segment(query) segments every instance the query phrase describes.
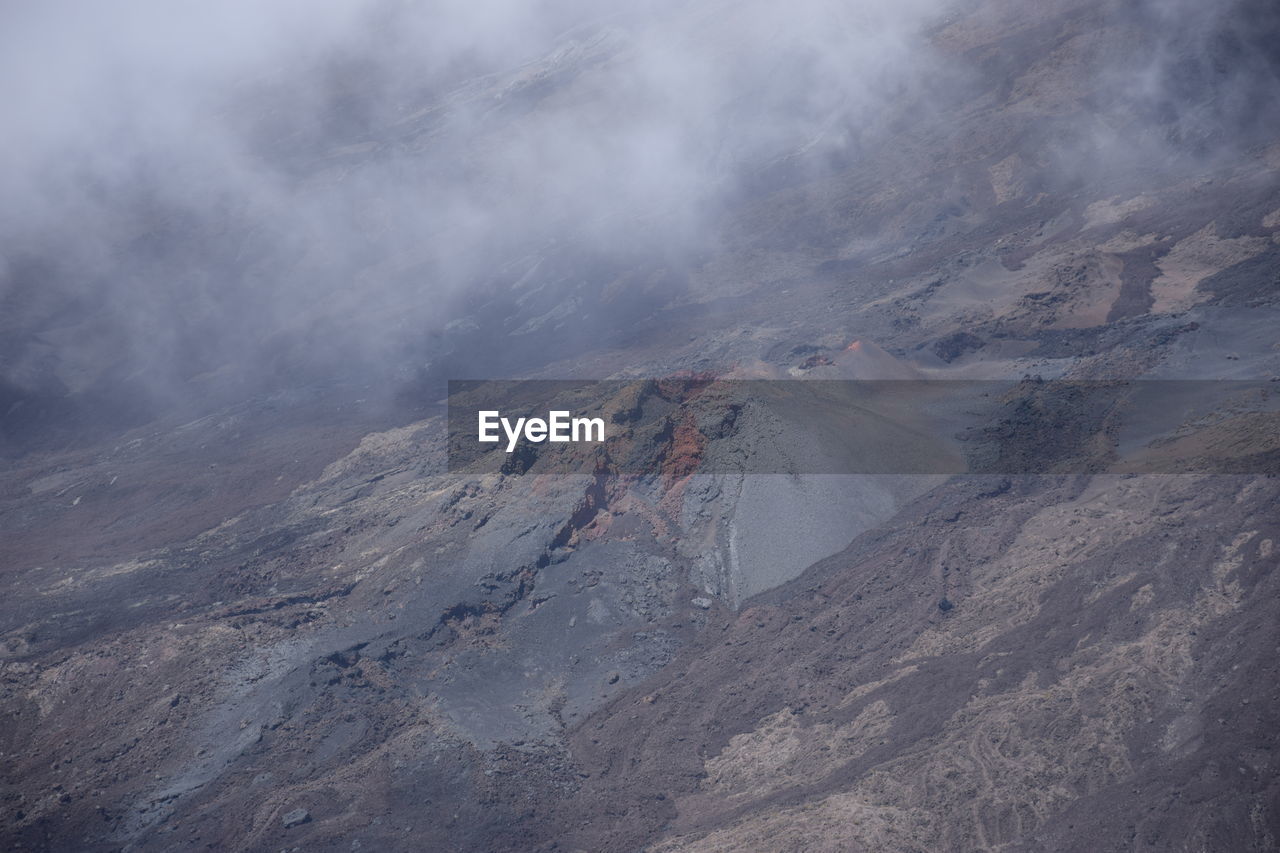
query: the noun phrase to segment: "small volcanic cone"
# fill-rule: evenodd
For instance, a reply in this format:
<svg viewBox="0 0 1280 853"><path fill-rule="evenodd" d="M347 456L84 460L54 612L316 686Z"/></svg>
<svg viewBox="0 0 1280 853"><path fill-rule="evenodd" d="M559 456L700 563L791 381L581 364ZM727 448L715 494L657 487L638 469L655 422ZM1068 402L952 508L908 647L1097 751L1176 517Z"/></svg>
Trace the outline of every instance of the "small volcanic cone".
<svg viewBox="0 0 1280 853"><path fill-rule="evenodd" d="M923 374L912 365L894 356L873 342L863 339L856 339L841 350L827 352L812 356L799 366L791 368L788 373L795 377L822 379L893 380L923 378Z"/></svg>

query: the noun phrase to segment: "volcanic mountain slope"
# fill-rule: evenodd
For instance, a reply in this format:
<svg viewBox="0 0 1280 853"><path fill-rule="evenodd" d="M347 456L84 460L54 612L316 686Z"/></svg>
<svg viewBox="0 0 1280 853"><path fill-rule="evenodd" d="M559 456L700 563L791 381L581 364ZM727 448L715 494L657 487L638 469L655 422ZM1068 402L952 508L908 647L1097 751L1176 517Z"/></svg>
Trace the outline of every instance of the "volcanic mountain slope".
<svg viewBox="0 0 1280 853"><path fill-rule="evenodd" d="M1280 502L1274 477L1213 474L927 478L688 476L712 428L689 430L681 383L639 383L638 398L601 401L615 412L642 410L670 427L633 446L649 473L447 472L439 379L455 373L604 376L916 377L1265 378L1280 375L1275 333L1280 237L1280 140L1229 103L1231 69L1256 61L1257 44L1223 37L1206 68L1186 33L1162 41L1157 19L1091 2L972 4L935 23L930 44L965 74L940 120L914 122L909 101L885 119L893 132L842 159L815 145L763 163L726 210L716 242L690 255L592 257L580 245L546 246L498 267L459 304L423 371L393 400L348 375L258 393L246 402L82 429L96 398L122 389L108 370L77 397L18 390L0 507L3 565L3 837L13 849L918 850L1274 850L1280 837L1276 595ZM1126 135L1125 93L1081 71L1139 43L1172 58L1181 88L1168 105L1150 104L1165 161L1072 163L1061 134ZM596 37L519 72L528 113L581 96L619 43ZM35 279L9 290L8 324L75 330L94 315L30 308ZM426 108L384 134L427 147L448 125ZM1245 33L1276 31L1259 4L1239 5ZM339 151L341 161L381 155L378 146ZM508 87L483 78L453 96ZM747 421L715 427L746 442Z"/></svg>
<svg viewBox="0 0 1280 853"><path fill-rule="evenodd" d="M1266 604L1274 577L1274 484L1234 479L1167 478L1164 482L1129 480L976 483L919 503L885 529L713 627L706 645L682 658L638 695L619 700L575 736L575 753L593 773L580 795L600 804L627 803L573 834L584 848L637 846L661 826L661 849L725 850L742 849L1268 849L1274 845L1275 617Z"/></svg>

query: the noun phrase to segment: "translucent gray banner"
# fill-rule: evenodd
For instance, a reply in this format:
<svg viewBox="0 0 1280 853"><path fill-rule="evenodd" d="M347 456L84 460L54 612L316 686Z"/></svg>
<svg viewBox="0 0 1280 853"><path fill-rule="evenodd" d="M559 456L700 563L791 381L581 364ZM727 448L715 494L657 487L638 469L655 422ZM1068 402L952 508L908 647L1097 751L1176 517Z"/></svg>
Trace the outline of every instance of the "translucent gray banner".
<svg viewBox="0 0 1280 853"><path fill-rule="evenodd" d="M457 381L448 384L449 470L453 472L525 474L614 472L677 478L696 473L845 474L1279 473L1280 469L1280 383L1269 380L994 381L732 380L693 376L657 380Z"/></svg>

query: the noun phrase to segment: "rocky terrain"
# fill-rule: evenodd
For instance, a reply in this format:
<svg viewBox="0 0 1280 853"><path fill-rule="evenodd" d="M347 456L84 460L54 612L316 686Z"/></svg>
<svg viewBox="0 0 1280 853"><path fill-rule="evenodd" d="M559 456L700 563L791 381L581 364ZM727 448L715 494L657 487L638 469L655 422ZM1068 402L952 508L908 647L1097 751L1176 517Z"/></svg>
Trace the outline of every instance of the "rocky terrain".
<svg viewBox="0 0 1280 853"><path fill-rule="evenodd" d="M1179 422L1164 457L1243 461L1135 476L1091 467L1095 434L994 433L1001 449L1063 460L1054 473L769 473L699 468L715 452L802 453L804 420L758 420L696 405L705 383L733 379L1271 380L1280 376L1280 86L1280 19L1266 3L1212 4L1220 15L1170 23L1159 8L1085 0L981 0L939 10L920 29L946 86L889 100L863 136L830 124L754 158L716 216L715 238L655 253L640 222L632 246L515 238L416 335L378 350L396 367L374 374L347 351L337 367L300 342L359 304L325 292L321 324L259 350L201 349L156 394L144 367L113 349L109 309L81 298L35 242L7 253L0 296L4 459L0 460L0 840L12 850L1266 851L1280 848L1280 488L1276 421L1231 410ZM391 156L429 156L455 134L488 145L597 92L640 39L630 21L567 30L545 56L421 94L417 109L321 151L287 149L318 188ZM605 464L570 473L530 459L494 470L449 468L445 379L643 379L595 402L630 433ZM378 289L377 281L426 273L421 248L354 259L373 296L361 322L394 324L418 293ZM197 246L208 223L149 211L133 239ZM670 14L692 40L735 37L717 3ZM455 117L471 102L495 104L478 124ZM324 266L311 256L294 259L301 276Z"/></svg>

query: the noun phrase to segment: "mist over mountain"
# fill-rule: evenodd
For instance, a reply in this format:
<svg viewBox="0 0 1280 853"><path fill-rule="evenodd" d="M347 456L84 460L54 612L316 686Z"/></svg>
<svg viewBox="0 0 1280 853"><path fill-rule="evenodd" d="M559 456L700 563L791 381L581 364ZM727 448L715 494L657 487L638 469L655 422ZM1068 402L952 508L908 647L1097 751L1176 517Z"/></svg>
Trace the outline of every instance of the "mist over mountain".
<svg viewBox="0 0 1280 853"><path fill-rule="evenodd" d="M1098 185L1133 171L1185 174L1268 137L1276 115L1276 12L1269 3L1056 4L1034 15L1016 5L949 6L935 1L847 4L809 0L792 4L666 4L504 3L481 11L457 3L225 4L126 3L104 9L64 2L7 11L3 77L10 118L0 175L6 206L2 221L6 400L52 405L62 398L128 399L140 418L212 392L235 396L351 371L383 387L409 381L453 349L473 302L516 284L540 294L530 312L561 304L561 326L614 326L609 305L583 305L613 285L618 314L652 310L687 289L690 270L718 251L746 199L795 182L822 182L896 148L936 161L967 156L960 128L974 110L1000 110L1002 97L1018 102L999 114L1007 136L1045 190ZM966 42L966 33L987 26L1017 36L1057 17L1082 28L1047 45L1023 37L1022 49L1049 51L1043 58ZM669 269L657 281L621 281L618 272L656 258ZM1019 61L1037 63L1017 87L1005 77ZM1056 59L1070 64L1068 80L1049 77ZM894 235L868 233L862 239L887 245Z"/></svg>
<svg viewBox="0 0 1280 853"><path fill-rule="evenodd" d="M0 6L0 414L0 842L24 850L1081 850L1275 850L1280 833L1277 492L1280 265L1280 6L1266 0L843 0L643 2L404 0L54 3ZM611 380L558 386L554 403L602 421L609 440L565 449L529 444L461 454L443 402L452 380ZM915 440L931 464L892 455ZM1142 392L1176 378L1183 395Z"/></svg>

